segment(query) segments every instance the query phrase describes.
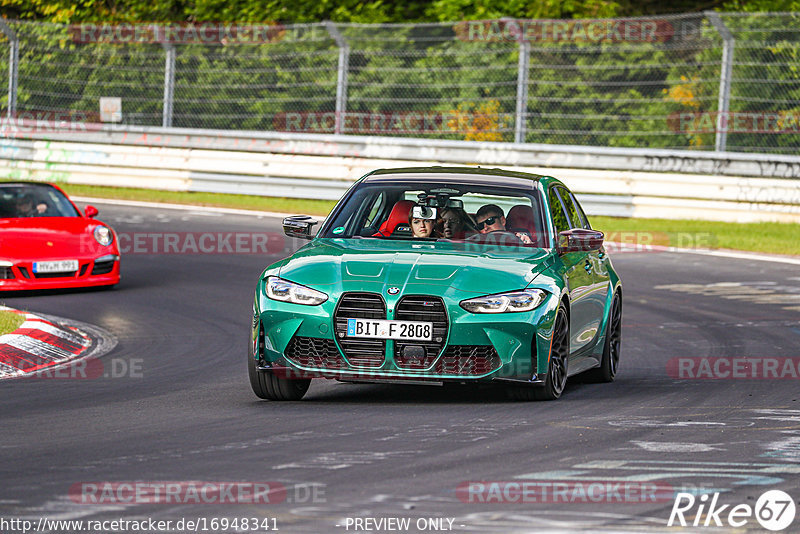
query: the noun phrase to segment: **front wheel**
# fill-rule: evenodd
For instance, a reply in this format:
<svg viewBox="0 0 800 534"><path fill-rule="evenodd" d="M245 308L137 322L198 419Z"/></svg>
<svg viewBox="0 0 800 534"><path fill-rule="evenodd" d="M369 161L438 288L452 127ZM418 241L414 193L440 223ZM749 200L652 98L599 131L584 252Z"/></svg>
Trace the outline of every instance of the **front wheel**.
<svg viewBox="0 0 800 534"><path fill-rule="evenodd" d="M556 314L549 358L547 375L543 387L512 388L509 392L511 397L517 400L556 400L561 396L567 381L569 350L569 323L566 311L563 306L559 306Z"/></svg>
<svg viewBox="0 0 800 534"><path fill-rule="evenodd" d="M620 293L614 295L611 306L601 363L600 367L596 368L589 372L590 378L598 382L612 382L615 378L619 363L621 339L622 304Z"/></svg>
<svg viewBox="0 0 800 534"><path fill-rule="evenodd" d="M250 355L248 355L248 374L253 392L261 399L280 401L294 401L302 399L309 388L311 379L291 379L279 377L269 371L259 371L256 367L256 360Z"/></svg>

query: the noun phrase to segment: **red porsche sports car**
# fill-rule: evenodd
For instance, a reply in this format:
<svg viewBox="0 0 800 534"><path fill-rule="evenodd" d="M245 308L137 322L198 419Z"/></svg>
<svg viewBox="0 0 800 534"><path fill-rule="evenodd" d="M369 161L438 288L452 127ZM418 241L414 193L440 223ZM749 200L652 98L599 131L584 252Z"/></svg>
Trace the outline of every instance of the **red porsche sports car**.
<svg viewBox="0 0 800 534"><path fill-rule="evenodd" d="M110 227L94 219L99 211L92 206L87 206L83 215L59 188L51 184L37 183L0 182L0 291L101 286L112 286L120 281L120 258L116 235Z"/></svg>

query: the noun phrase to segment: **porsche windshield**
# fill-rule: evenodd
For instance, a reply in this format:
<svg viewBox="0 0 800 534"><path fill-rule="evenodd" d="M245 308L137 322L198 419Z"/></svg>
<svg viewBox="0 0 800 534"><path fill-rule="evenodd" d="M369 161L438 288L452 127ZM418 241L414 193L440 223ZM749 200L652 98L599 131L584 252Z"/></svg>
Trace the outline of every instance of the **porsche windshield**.
<svg viewBox="0 0 800 534"><path fill-rule="evenodd" d="M0 218L54 217L76 217L81 216L63 194L51 186L38 184L0 184Z"/></svg>
<svg viewBox="0 0 800 534"><path fill-rule="evenodd" d="M537 190L524 191L486 185L442 183L422 183L417 181L403 183L363 183L349 197L326 227L323 237L340 238L369 238L395 240L449 241L513 246L548 247L548 236Z"/></svg>

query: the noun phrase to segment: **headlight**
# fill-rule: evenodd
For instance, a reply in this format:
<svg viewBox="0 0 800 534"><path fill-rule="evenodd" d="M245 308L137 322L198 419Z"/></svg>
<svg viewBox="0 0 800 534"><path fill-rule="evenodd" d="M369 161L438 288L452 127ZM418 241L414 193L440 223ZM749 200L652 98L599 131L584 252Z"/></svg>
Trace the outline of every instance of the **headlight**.
<svg viewBox="0 0 800 534"><path fill-rule="evenodd" d="M319 291L273 276L267 277L265 289L267 296L271 299L283 302L306 305L320 305L328 299L328 295Z"/></svg>
<svg viewBox="0 0 800 534"><path fill-rule="evenodd" d="M527 289L525 290L492 295L465 300L459 304L462 308L472 313L496 313L525 312L533 310L544 301L547 295L545 291L538 289Z"/></svg>
<svg viewBox="0 0 800 534"><path fill-rule="evenodd" d="M95 239L100 245L105 246L110 245L113 239L113 235L110 229L104 226L97 226L94 230L93 234Z"/></svg>

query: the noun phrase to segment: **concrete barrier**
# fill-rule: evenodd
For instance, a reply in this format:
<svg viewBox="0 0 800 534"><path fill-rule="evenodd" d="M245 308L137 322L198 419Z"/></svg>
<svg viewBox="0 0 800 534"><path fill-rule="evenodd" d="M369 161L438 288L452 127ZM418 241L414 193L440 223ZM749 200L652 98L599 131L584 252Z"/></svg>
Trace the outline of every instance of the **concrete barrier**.
<svg viewBox="0 0 800 534"><path fill-rule="evenodd" d="M635 217L689 218L746 222L757 221L800 222L800 157L791 156L540 145L518 145L506 143L438 141L416 139L147 128L118 129L98 126L81 131L52 129L46 132L0 129L7 137L0 140L0 178L185 191L219 192L299 198L338 199L355 179L375 168L436 165L483 165L557 176L576 192L588 214Z"/></svg>

